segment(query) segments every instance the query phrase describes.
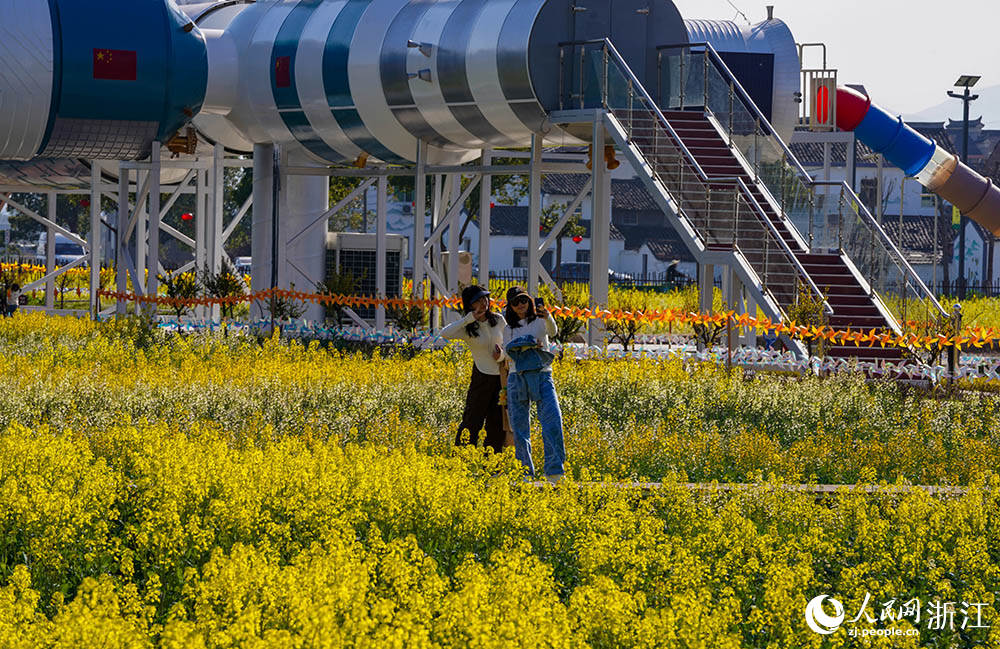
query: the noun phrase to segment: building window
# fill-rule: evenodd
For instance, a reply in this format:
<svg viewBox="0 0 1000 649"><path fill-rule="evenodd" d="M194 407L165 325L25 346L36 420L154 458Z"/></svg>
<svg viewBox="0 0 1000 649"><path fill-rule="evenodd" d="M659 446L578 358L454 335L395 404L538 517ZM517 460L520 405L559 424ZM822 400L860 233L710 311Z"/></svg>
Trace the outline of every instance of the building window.
<svg viewBox="0 0 1000 649"><path fill-rule="evenodd" d="M924 208L932 209L936 207L935 195L933 194L921 193L921 207Z"/></svg>
<svg viewBox="0 0 1000 649"><path fill-rule="evenodd" d="M513 251L513 266L516 268L527 268L528 264L528 251L524 248L515 248ZM547 250L542 256L540 260L541 267L551 271L554 254L552 250Z"/></svg>
<svg viewBox="0 0 1000 649"><path fill-rule="evenodd" d="M582 249L576 251L576 262L581 263L590 263L590 249Z"/></svg>
<svg viewBox="0 0 1000 649"><path fill-rule="evenodd" d="M626 210L621 212L621 223L624 225L638 225L638 213L633 210Z"/></svg>

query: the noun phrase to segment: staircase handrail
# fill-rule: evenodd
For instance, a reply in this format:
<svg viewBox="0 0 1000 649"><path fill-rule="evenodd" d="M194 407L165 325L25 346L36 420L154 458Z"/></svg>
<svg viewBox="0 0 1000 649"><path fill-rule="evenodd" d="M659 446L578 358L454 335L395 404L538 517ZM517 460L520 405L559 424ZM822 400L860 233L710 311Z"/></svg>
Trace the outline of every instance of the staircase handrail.
<svg viewBox="0 0 1000 649"><path fill-rule="evenodd" d="M850 186L845 181L818 181L812 178L773 127L711 44L706 42L657 45L658 54L662 49L703 48L720 73L733 87L745 106L766 128L778 143L792 165L800 176L800 180L811 186L832 186L841 185L848 191L848 196L864 211L864 215L890 250L896 257L896 263L933 304L941 315L948 316L947 312L909 263L905 257Z"/></svg>
<svg viewBox="0 0 1000 649"><path fill-rule="evenodd" d="M819 186L825 186L840 187L848 192L848 196L857 207L858 214L863 216L869 226L877 232L879 236L901 263L897 263L908 275L912 275L912 279L917 287L925 294L929 296L940 315L947 316L949 315L906 259L902 253L867 207L857 196L845 181L823 181L815 180L812 184Z"/></svg>
<svg viewBox="0 0 1000 649"><path fill-rule="evenodd" d="M699 178L706 184L730 183L736 181L741 192L758 213L760 219L775 237L795 268L806 281L810 289L822 302L825 312L832 313L833 311L827 300L792 250L774 226L741 177L712 178L708 176L647 91L609 39L604 38L575 41L559 42L558 47L577 45L603 44L606 49L631 82L633 89L641 95L682 151L686 159L695 169Z"/></svg>
<svg viewBox="0 0 1000 649"><path fill-rule="evenodd" d="M745 196L757 212L763 222L784 250L786 254L793 262L796 269L806 281L811 291L822 300L824 312L829 315L833 314L834 310L809 273L805 270L804 266L791 249L787 242L767 216L763 208L747 186L743 178L735 178L739 183Z"/></svg>

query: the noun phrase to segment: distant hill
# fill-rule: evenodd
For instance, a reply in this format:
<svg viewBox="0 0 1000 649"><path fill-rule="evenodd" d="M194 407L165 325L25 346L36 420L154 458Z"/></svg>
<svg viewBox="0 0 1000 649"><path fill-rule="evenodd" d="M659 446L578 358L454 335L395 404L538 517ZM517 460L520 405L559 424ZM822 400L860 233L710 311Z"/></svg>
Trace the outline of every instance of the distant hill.
<svg viewBox="0 0 1000 649"><path fill-rule="evenodd" d="M970 119L976 119L979 115L983 117L986 128L991 129L1000 129L1000 85L982 88L973 88L974 92L980 97L970 105ZM947 98L938 105L917 112L903 114L904 119L914 121L942 121L948 119L962 119L962 102L956 99Z"/></svg>

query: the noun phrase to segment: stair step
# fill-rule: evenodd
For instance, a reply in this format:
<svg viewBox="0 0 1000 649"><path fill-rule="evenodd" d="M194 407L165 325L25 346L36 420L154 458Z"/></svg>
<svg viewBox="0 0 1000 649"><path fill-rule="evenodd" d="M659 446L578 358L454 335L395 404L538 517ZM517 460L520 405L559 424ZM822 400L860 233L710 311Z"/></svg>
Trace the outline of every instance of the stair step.
<svg viewBox="0 0 1000 649"><path fill-rule="evenodd" d="M863 308L870 309L877 311L876 307L873 304L870 297L866 295L855 295L831 294L827 296L828 303L836 310L844 308Z"/></svg>
<svg viewBox="0 0 1000 649"><path fill-rule="evenodd" d="M845 329L849 327L853 329L861 329L865 330L885 328L888 324L884 318L880 316L838 316L834 315L829 318L829 325L837 329Z"/></svg>
<svg viewBox="0 0 1000 649"><path fill-rule="evenodd" d="M857 280L852 274L841 274L824 272L822 273L816 273L810 272L810 275L816 284L821 286L825 284L832 286L857 285Z"/></svg>
<svg viewBox="0 0 1000 649"><path fill-rule="evenodd" d="M849 345L851 346L843 346L827 347L826 352L827 356L835 358L855 358L859 360L898 360L902 358L902 352L899 348L875 346L876 347Z"/></svg>

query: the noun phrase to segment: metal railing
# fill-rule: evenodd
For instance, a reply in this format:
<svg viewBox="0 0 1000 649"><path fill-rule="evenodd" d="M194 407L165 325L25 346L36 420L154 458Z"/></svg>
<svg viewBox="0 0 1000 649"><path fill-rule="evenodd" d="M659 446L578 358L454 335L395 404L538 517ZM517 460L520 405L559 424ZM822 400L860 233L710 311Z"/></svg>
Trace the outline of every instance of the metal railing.
<svg viewBox="0 0 1000 649"><path fill-rule="evenodd" d="M701 108L721 125L731 148L745 160L758 186L771 200L785 226L805 242L809 252L844 252L867 279L872 298L878 296L901 323L909 316L906 305L923 304L928 316L948 316L946 312L850 186L843 182L815 181L806 171L710 43L686 43L657 46L657 92L660 104L667 109Z"/></svg>
<svg viewBox="0 0 1000 649"><path fill-rule="evenodd" d="M708 175L610 41L605 39L560 43L560 107L565 108L604 108L619 121L629 143L633 145L677 207L680 216L688 221L704 246L708 248L729 248L743 257L757 275L763 288L783 310L797 301L800 287L805 287L822 304L829 314L832 310L817 286L743 180L739 177L713 178Z"/></svg>

